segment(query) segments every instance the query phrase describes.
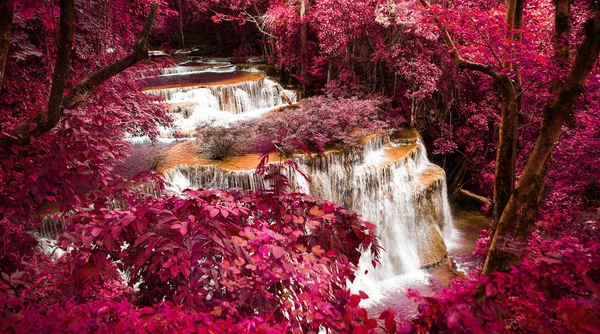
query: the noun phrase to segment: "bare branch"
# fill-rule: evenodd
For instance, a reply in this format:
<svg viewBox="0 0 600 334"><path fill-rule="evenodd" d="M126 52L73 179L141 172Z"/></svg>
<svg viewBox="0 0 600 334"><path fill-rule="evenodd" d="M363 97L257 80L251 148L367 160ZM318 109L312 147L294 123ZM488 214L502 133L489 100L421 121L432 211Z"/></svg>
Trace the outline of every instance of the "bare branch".
<svg viewBox="0 0 600 334"><path fill-rule="evenodd" d="M492 205L492 201L488 198L474 193L464 189L460 187L457 191L458 193L459 194L464 196L475 200L483 204L488 205Z"/></svg>

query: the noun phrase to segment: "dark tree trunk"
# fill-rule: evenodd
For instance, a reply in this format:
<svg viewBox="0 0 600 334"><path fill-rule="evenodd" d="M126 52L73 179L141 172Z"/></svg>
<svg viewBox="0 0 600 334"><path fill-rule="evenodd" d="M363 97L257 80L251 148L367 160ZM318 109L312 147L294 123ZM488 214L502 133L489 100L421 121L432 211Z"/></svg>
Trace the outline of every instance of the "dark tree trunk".
<svg viewBox="0 0 600 334"><path fill-rule="evenodd" d="M520 105L517 95L521 93L521 88L518 82L514 82L510 77L504 77L499 83L499 94L501 105L501 122L496 160L493 201L494 203L493 218L495 227L499 220L503 209L506 205L514 189L516 166L518 131L518 118L520 111Z"/></svg>
<svg viewBox="0 0 600 334"><path fill-rule="evenodd" d="M505 62L504 67L513 69L514 79L508 76L504 77L499 83L500 99L502 111L501 115L502 119L496 161L494 189L494 194L493 198L494 202L492 236L494 232L502 212L508 201L514 189L515 178L516 174L516 165L518 134L518 118L521 111L521 98L522 88L520 72L518 65ZM505 20L508 26L509 31L514 34L510 37L515 40L521 40L521 33L513 33L522 29L523 7L523 0L507 0L506 3L507 10Z"/></svg>
<svg viewBox="0 0 600 334"><path fill-rule="evenodd" d="M68 72L73 40L75 15L74 4L74 0L60 0L60 37L58 45L57 57L55 67L47 110L41 113L36 127L45 132L54 127L60 118L62 101Z"/></svg>
<svg viewBox="0 0 600 334"><path fill-rule="evenodd" d="M523 219L518 231L514 228L520 215L527 215L527 211L537 208L535 201L539 202L540 193L544 185L550 157L560 133L561 128L583 91L587 79L600 53L600 6L596 6L595 18L586 29L586 35L579 49L566 81L557 92L553 100L549 102L544 111L544 120L538 137L534 147L527 161L525 168L516 188L502 214L491 243L489 253L482 273L487 274L497 271L506 271L511 264L517 263L520 258L510 251L513 238L518 233L525 236L532 223L534 219Z"/></svg>
<svg viewBox="0 0 600 334"><path fill-rule="evenodd" d="M182 16L183 16L181 0L178 0L179 19L179 29L181 40L182 49L183 48L185 48L185 40L183 28L183 20Z"/></svg>
<svg viewBox="0 0 600 334"><path fill-rule="evenodd" d="M1 91L5 71L5 67L8 56L8 52L10 43L10 38L12 27L12 22L14 13L13 9L8 7L7 0L0 0L0 89Z"/></svg>

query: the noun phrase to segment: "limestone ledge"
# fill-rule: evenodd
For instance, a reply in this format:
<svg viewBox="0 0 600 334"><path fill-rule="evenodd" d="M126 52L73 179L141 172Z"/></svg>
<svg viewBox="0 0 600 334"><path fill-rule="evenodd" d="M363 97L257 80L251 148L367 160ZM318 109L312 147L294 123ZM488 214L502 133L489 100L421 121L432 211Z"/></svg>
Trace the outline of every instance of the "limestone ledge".
<svg viewBox="0 0 600 334"><path fill-rule="evenodd" d="M196 80L191 80L187 82L184 80L179 81L176 83L169 83L170 79L163 79L167 83L161 84L160 83L147 86L142 90L147 91L155 91L186 88L190 89L195 88L210 87L227 86L251 82L261 81L265 78L265 74L262 72L256 72L241 71L233 73L215 73L211 75L206 73L196 74L205 76L207 78L206 82L199 82ZM192 77L195 75L193 74L187 74L187 76ZM182 73L181 77L185 77L184 73Z"/></svg>
<svg viewBox="0 0 600 334"><path fill-rule="evenodd" d="M172 147L166 154L164 162L158 167L157 171L163 173L172 168L179 166L214 166L226 172L249 171L254 170L259 163L261 154L257 153L253 153L240 156L230 156L221 161L207 159L201 156L198 152L197 143L190 141L186 141ZM422 144L414 143L412 144L405 144L384 148L384 159L380 161L379 166L384 167L390 167L409 158L414 158ZM320 155L313 155L312 160L303 154L295 154L294 158L307 162L331 158L335 156L345 159L355 156L349 159L362 159L362 148L345 150L341 149L329 149ZM282 162L287 159L279 154L272 154L268 157L270 162ZM367 140L363 140L363 145Z"/></svg>

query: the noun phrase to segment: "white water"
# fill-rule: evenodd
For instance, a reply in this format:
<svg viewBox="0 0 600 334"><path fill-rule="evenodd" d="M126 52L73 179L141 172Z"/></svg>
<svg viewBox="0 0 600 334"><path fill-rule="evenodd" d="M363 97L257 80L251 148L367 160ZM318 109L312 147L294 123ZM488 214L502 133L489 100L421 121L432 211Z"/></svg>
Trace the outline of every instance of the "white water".
<svg viewBox="0 0 600 334"><path fill-rule="evenodd" d="M358 265L357 277L351 285L351 289L365 291L370 297L363 306L386 304L409 286L426 285L427 274L419 268L439 262L448 248L453 247L456 236L446 192L446 181L442 170L428 161L424 146L417 140L418 147L405 157L393 162L386 161L386 150L415 143L390 142L380 137L367 142L363 150L354 150L346 152L332 152L313 159L296 158L300 167L311 179L310 184L297 171L289 176L296 190L337 203L361 214L364 219L376 224L376 232L385 251L380 254L380 263L373 269L370 254L363 254ZM274 107L285 104L282 92L295 102L295 94L282 88L276 83L267 79L216 87L194 87L163 90L154 92L163 96L172 104L195 104L187 111L176 114L176 124L182 129L193 129L198 122L215 121L224 125L246 118L257 117ZM225 172L212 166L178 166L166 172L165 177L174 192L180 192L187 188L229 188L256 189L265 187L263 180L251 171Z"/></svg>
<svg viewBox="0 0 600 334"><path fill-rule="evenodd" d="M232 113L242 113L256 109L274 107L282 105L286 102L283 96L284 93L294 103L296 94L285 90L277 83L269 79L264 78L256 81L250 81L228 85L220 86L171 88L169 89L151 90L147 91L148 93L163 96L168 103L173 104L189 103L206 104L215 109Z"/></svg>
<svg viewBox="0 0 600 334"><path fill-rule="evenodd" d="M297 172L289 176L295 186L302 192L337 203L362 214L364 219L377 225L376 233L381 237L380 243L387 251L381 253L379 266L372 268L370 254L362 254L357 277L352 286L353 290L362 290L371 295L381 295L382 289L379 285L393 277L416 272L424 265L431 265L431 256L438 262L446 251L442 248L428 255L428 248L437 249L436 240L443 240L447 245L451 244L455 234L443 174L428 184L422 184L423 174L440 168L428 162L425 150L421 144L407 156L396 162L384 165L386 148L379 142L367 143L364 151L336 152L312 159L297 158L298 163L311 180L310 184ZM197 187L255 189L265 187L261 179L254 175L253 171L224 172L213 166L179 166L166 172L165 177L175 191Z"/></svg>
<svg viewBox="0 0 600 334"><path fill-rule="evenodd" d="M191 74L212 73L232 73L236 71L236 66L228 63L224 63L219 65L203 66L179 66L167 68L163 69L161 76L168 76L187 75Z"/></svg>
<svg viewBox="0 0 600 334"><path fill-rule="evenodd" d="M290 102L295 104L298 100L298 95L295 91L283 89L277 82L264 77L257 80L217 86L202 84L192 86L177 88L155 89L147 90L147 93L164 97L167 104L171 105L174 118L173 128L163 129L162 135L168 137L174 132L180 132L189 134L193 132L199 124L209 123L225 126L233 122L258 117L275 108L286 105ZM218 59L203 59L200 66L180 66L164 69L162 76L166 77L179 76L183 78L187 75L195 75L207 73L261 72L256 68L252 68L242 71L238 71L236 66Z"/></svg>

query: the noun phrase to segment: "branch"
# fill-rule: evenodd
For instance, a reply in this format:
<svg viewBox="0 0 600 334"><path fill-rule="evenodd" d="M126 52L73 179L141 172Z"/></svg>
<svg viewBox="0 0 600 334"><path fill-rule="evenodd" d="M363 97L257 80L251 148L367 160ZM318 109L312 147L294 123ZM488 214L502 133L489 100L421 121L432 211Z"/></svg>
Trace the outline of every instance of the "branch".
<svg viewBox="0 0 600 334"><path fill-rule="evenodd" d="M490 76L495 80L499 81L502 80L502 75L497 72L492 66L484 64L468 61L464 60L455 50L453 56L459 68L468 69L481 72Z"/></svg>
<svg viewBox="0 0 600 334"><path fill-rule="evenodd" d="M278 39L274 35L268 32L262 28L261 24L255 17L251 15L246 11L244 11L248 17L245 21L254 23L258 30L265 35L274 39Z"/></svg>
<svg viewBox="0 0 600 334"><path fill-rule="evenodd" d="M475 200L483 204L490 205L492 205L492 201L488 198L474 193L469 191L462 188L459 188L457 191L459 194L464 196Z"/></svg>
<svg viewBox="0 0 600 334"><path fill-rule="evenodd" d="M475 28L481 37L484 41L488 49L492 54L497 61L500 66L502 66L502 62L493 49L489 41L489 38L486 37L480 29L477 24L473 18L471 18L472 21Z"/></svg>
<svg viewBox="0 0 600 334"><path fill-rule="evenodd" d="M140 61L148 58L147 40L157 12L158 4L154 3L151 8L149 15L145 23L139 39L134 48L132 53L118 61L98 71L92 73L82 80L64 97L62 105L64 109L72 109L77 107L82 104L95 89L107 80L134 65Z"/></svg>
<svg viewBox="0 0 600 334"><path fill-rule="evenodd" d="M490 76L496 80L502 80L503 76L489 65L479 63L466 60L461 57L455 44L450 34L447 29L443 26L438 18L434 15L433 20L441 31L443 35L445 43L450 50L450 54L457 64L459 68L468 69L481 72ZM425 9L430 9L430 5L428 1L424 0L419 0Z"/></svg>
<svg viewBox="0 0 600 334"><path fill-rule="evenodd" d="M34 119L27 120L13 130L10 135L0 139L0 145L5 147L15 145L25 146L29 144L30 138L39 136L53 129L59 122L65 109L72 109L81 105L90 95L96 89L104 82L140 61L148 58L147 40L156 15L158 4L153 4L140 36L131 54L102 69L92 73L78 83L67 95L63 97L64 83L68 66L68 56L71 51L71 43L68 43L67 36L70 28L72 42L72 20L70 26L66 22L63 30L63 20L67 20L72 13L74 22L74 12L68 12L68 6L64 7L67 11L63 11L63 3L71 3L71 7L74 0L61 0L61 39L52 89L47 111L39 112Z"/></svg>

